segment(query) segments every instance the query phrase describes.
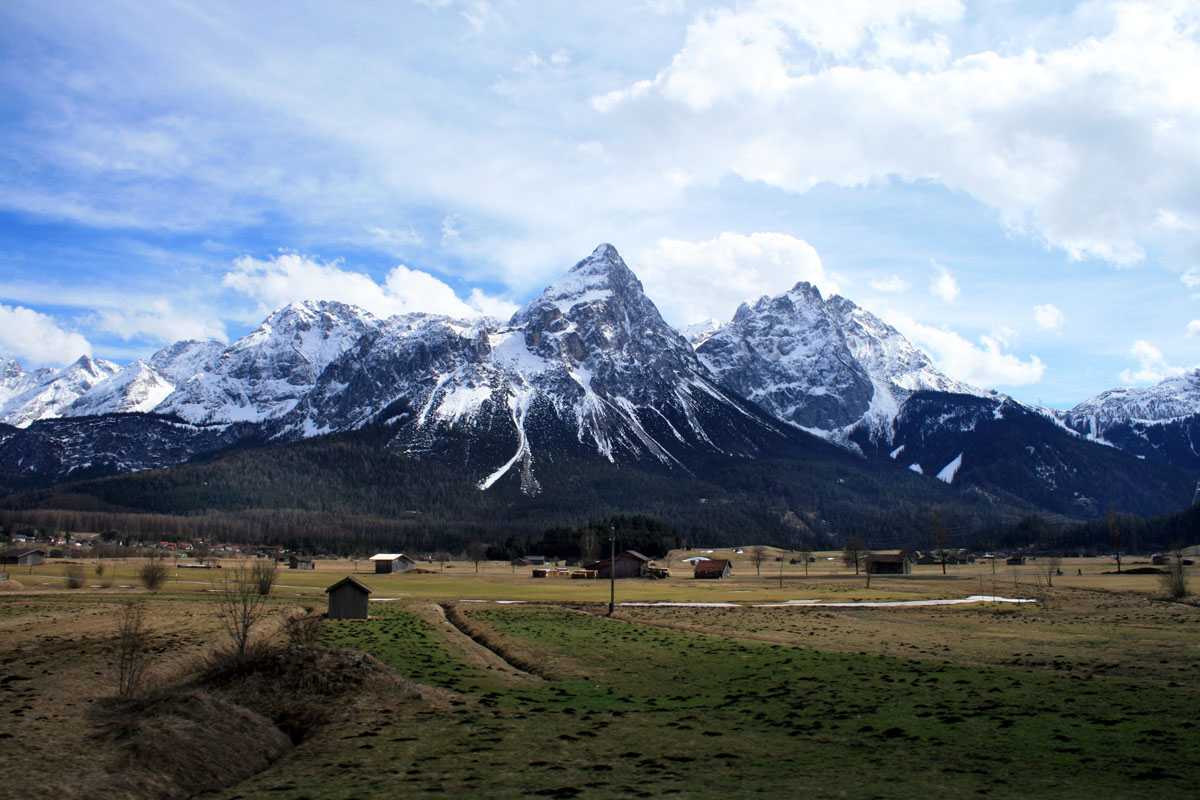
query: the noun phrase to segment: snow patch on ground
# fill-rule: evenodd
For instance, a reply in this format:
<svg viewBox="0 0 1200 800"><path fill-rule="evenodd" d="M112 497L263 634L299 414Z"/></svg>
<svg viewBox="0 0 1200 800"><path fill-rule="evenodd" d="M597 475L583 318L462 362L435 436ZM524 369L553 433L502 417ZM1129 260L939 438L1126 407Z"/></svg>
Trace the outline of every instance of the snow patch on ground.
<svg viewBox="0 0 1200 800"><path fill-rule="evenodd" d="M956 474L962 463L963 453L960 453L937 474L936 478L943 481L948 484L952 483Z"/></svg>

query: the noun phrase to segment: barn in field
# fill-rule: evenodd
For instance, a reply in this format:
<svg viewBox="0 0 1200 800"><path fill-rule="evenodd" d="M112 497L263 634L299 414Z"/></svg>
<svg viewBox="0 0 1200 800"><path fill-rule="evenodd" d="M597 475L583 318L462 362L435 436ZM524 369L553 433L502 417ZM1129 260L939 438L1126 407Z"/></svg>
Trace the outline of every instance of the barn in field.
<svg viewBox="0 0 1200 800"><path fill-rule="evenodd" d="M325 592L329 595L328 618L333 619L367 619L369 598L372 589L352 576L349 576L327 588Z"/></svg>
<svg viewBox="0 0 1200 800"><path fill-rule="evenodd" d="M0 553L0 564L13 565L35 565L43 563L46 555L45 551L35 548L13 548Z"/></svg>
<svg viewBox="0 0 1200 800"><path fill-rule="evenodd" d="M289 558L289 569L308 570L315 570L315 562L311 559L303 559L294 555Z"/></svg>
<svg viewBox="0 0 1200 800"><path fill-rule="evenodd" d="M730 561L725 559L710 559L696 562L694 569L694 578L699 579L718 579L727 577L732 574L732 565Z"/></svg>
<svg viewBox="0 0 1200 800"><path fill-rule="evenodd" d="M620 578L645 577L649 572L651 560L647 557L635 551L627 550L615 555L615 574L613 567L614 559L607 559L588 564L586 570L597 572L597 577L601 579L608 579L614 576Z"/></svg>
<svg viewBox="0 0 1200 800"><path fill-rule="evenodd" d="M867 570L869 574L911 574L913 563L908 553L904 552L894 553L871 553L867 560Z"/></svg>
<svg viewBox="0 0 1200 800"><path fill-rule="evenodd" d="M389 574L409 571L416 566L415 560L404 554L379 553L370 557L370 561L374 563L374 570L376 574Z"/></svg>

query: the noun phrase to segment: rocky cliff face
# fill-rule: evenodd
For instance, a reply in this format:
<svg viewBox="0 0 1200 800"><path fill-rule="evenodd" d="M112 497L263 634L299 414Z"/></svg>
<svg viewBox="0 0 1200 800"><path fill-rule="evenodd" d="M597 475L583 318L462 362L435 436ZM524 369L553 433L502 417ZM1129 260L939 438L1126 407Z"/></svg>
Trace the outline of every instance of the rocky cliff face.
<svg viewBox="0 0 1200 800"><path fill-rule="evenodd" d="M930 390L982 395L980 391L945 376L898 331L843 297L836 295L825 301L815 286L803 281L781 296L762 298L753 305L742 304L731 323L709 335L696 349L701 359L724 386L755 401L778 418L847 446L863 430L873 441L890 439L892 423L904 402L913 392Z"/></svg>

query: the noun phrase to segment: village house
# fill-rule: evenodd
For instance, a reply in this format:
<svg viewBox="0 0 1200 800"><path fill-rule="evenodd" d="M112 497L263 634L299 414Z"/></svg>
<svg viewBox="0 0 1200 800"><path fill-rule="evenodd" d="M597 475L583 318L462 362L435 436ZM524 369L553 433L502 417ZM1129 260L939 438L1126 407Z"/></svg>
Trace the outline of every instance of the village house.
<svg viewBox="0 0 1200 800"><path fill-rule="evenodd" d="M913 563L911 558L907 552L900 551L892 553L871 553L867 560L867 574L911 574Z"/></svg>
<svg viewBox="0 0 1200 800"><path fill-rule="evenodd" d="M368 613L369 595L373 590L368 586L352 576L348 576L325 590L329 597L329 605L327 615L329 619L368 619Z"/></svg>
<svg viewBox="0 0 1200 800"><path fill-rule="evenodd" d="M601 579L608 579L614 576L618 578L645 577L649 572L651 560L647 557L635 551L627 550L618 554L615 558L615 571L613 567L614 559L606 559L586 565L586 570L597 572L597 577Z"/></svg>
<svg viewBox="0 0 1200 800"><path fill-rule="evenodd" d="M36 548L13 548L0 553L0 564L25 565L35 565L44 563L46 555L46 551Z"/></svg>
<svg viewBox="0 0 1200 800"><path fill-rule="evenodd" d="M413 569L416 565L415 560L403 554L380 553L370 557L369 561L374 562L374 570L376 574L385 574L405 572Z"/></svg>
<svg viewBox="0 0 1200 800"><path fill-rule="evenodd" d="M732 574L732 565L730 561L725 559L707 559L695 563L694 568L694 578L699 579L718 579L727 577Z"/></svg>

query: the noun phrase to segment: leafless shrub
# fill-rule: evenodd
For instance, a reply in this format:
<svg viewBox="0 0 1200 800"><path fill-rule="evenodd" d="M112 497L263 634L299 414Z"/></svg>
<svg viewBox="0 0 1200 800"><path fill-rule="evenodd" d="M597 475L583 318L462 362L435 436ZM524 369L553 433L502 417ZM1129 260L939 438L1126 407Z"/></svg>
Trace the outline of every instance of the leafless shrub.
<svg viewBox="0 0 1200 800"><path fill-rule="evenodd" d="M277 576L277 569L274 560L257 559L251 568L251 574L258 594L264 596L270 595Z"/></svg>
<svg viewBox="0 0 1200 800"><path fill-rule="evenodd" d="M147 664L145 645L149 637L145 624L142 604L135 602L129 602L124 605L118 631L118 695L124 698L132 697L140 691L144 681Z"/></svg>
<svg viewBox="0 0 1200 800"><path fill-rule="evenodd" d="M314 646L320 639L323 620L320 616L310 613L289 616L284 624L284 632L289 646L293 648Z"/></svg>
<svg viewBox="0 0 1200 800"><path fill-rule="evenodd" d="M145 564L138 568L137 577L145 588L151 591L156 591L165 583L167 576L167 567L160 556L152 555Z"/></svg>
<svg viewBox="0 0 1200 800"><path fill-rule="evenodd" d="M1183 561L1183 555L1181 549L1174 549L1167 557L1166 571L1160 577L1160 583L1169 597L1176 599L1183 599L1191 594Z"/></svg>
<svg viewBox="0 0 1200 800"><path fill-rule="evenodd" d="M266 603L267 596L259 591L260 584L253 568L243 563L223 573L222 580L216 586L219 600L220 618L233 641L234 651L240 659L246 657L252 627L269 613Z"/></svg>
<svg viewBox="0 0 1200 800"><path fill-rule="evenodd" d="M66 566L64 573L66 587L70 589L77 589L82 588L85 584L85 572L83 566L78 564L70 564Z"/></svg>

